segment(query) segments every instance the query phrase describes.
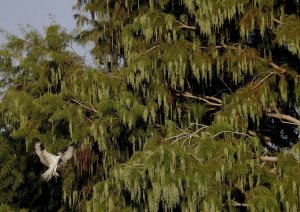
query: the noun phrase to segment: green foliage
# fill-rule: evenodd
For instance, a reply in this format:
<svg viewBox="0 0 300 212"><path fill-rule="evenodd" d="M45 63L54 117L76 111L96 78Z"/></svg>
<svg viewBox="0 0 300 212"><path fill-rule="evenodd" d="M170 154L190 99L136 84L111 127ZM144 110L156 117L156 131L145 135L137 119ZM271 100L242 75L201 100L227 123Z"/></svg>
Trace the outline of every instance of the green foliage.
<svg viewBox="0 0 300 212"><path fill-rule="evenodd" d="M0 148L0 163L1 167L0 174L1 185L0 190L0 202L1 204L6 203L12 203L14 198L17 196L17 192L19 187L20 187L24 180L24 171L26 166L25 163L25 159L22 155L20 156L16 155L14 151L14 145L10 142L1 137Z"/></svg>

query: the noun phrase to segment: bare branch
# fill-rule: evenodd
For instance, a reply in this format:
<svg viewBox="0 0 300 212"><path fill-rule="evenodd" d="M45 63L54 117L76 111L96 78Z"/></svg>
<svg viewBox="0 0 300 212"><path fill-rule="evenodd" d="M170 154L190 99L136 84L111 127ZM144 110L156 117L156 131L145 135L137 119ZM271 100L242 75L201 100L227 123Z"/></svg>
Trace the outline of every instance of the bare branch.
<svg viewBox="0 0 300 212"><path fill-rule="evenodd" d="M217 102L221 104L223 103L222 100L219 99L215 97L205 96L204 98L208 100L211 100Z"/></svg>
<svg viewBox="0 0 300 212"><path fill-rule="evenodd" d="M248 204L243 203L239 203L233 200L232 199L231 204L232 206L237 207L248 207Z"/></svg>
<svg viewBox="0 0 300 212"><path fill-rule="evenodd" d="M157 45L155 46L154 46L143 53L145 54L159 47L161 45Z"/></svg>
<svg viewBox="0 0 300 212"><path fill-rule="evenodd" d="M261 156L261 158L260 159L265 162L277 162L278 160L278 158L277 157L265 156Z"/></svg>
<svg viewBox="0 0 300 212"><path fill-rule="evenodd" d="M275 18L271 19L275 22L280 25L285 24L283 22Z"/></svg>
<svg viewBox="0 0 300 212"><path fill-rule="evenodd" d="M189 139L191 141L192 138L195 137L200 137L196 134L199 132L209 127L207 126L202 124L192 123L185 129L183 130L182 131L180 134L167 138L164 139L164 141L170 140L174 139L174 141L172 141L170 145L172 145L178 141L184 139L184 141L182 143L181 147L183 147L184 143ZM192 133L188 133L187 131L194 125L198 126L202 126L202 127L198 129L194 132ZM189 143L190 146L190 142Z"/></svg>
<svg viewBox="0 0 300 212"><path fill-rule="evenodd" d="M176 19L176 23L179 23L180 24L179 28L183 28L187 29L196 30L197 27L193 26L189 26L177 20Z"/></svg>
<svg viewBox="0 0 300 212"><path fill-rule="evenodd" d="M284 123L292 124L295 125L300 126L300 120L297 119L288 115L278 113L274 113L266 112L268 113L264 113L268 116L273 118L277 118L279 119ZM287 122L283 122L285 121L287 121Z"/></svg>

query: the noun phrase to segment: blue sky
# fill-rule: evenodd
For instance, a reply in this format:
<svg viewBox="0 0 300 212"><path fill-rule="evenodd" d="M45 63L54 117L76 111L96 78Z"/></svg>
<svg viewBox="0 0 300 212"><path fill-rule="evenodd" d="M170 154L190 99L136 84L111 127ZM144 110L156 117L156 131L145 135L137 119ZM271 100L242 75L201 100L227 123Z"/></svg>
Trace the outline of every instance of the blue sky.
<svg viewBox="0 0 300 212"><path fill-rule="evenodd" d="M5 30L12 34L22 37L21 27L25 27L29 25L36 29L40 32L44 32L44 27L51 25L51 20L50 16L53 17L57 24L59 24L65 28L70 32L76 27L76 23L73 17L74 12L71 7L76 4L76 0L1 0L0 15L0 28ZM76 49L79 53L81 55L85 54L88 50L77 46ZM4 43L4 39L3 35L0 35L0 43Z"/></svg>
<svg viewBox="0 0 300 212"><path fill-rule="evenodd" d="M7 30L10 33L18 35L21 35L20 30L20 26L30 25L42 32L43 31L43 27L49 25L51 22L49 15L50 13L54 16L57 23L68 29L68 31L72 30L75 26L75 20L73 20L73 14L72 7L76 2L76 0L1 0L0 15L0 28Z"/></svg>

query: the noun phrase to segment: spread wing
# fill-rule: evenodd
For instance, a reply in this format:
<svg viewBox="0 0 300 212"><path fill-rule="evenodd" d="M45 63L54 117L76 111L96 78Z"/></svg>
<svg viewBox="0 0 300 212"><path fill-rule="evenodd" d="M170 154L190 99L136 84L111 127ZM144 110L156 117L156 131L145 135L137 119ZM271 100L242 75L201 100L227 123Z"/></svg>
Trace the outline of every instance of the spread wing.
<svg viewBox="0 0 300 212"><path fill-rule="evenodd" d="M74 142L73 144L72 144L65 148L61 151L61 157L59 162L59 166L62 166L63 165L72 157L75 150L77 146Z"/></svg>
<svg viewBox="0 0 300 212"><path fill-rule="evenodd" d="M37 142L35 145L35 151L39 158L40 158L41 164L42 162L45 166L50 167L50 163L51 165L54 161L55 163L54 156L54 155L46 151L45 147L44 146L41 142Z"/></svg>

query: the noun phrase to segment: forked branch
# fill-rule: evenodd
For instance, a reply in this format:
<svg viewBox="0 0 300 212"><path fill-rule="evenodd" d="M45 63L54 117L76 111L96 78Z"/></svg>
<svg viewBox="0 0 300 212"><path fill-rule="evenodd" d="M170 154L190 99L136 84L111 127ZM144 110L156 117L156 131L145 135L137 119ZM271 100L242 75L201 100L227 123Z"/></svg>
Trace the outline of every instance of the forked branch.
<svg viewBox="0 0 300 212"><path fill-rule="evenodd" d="M176 19L176 23L180 24L179 28L183 28L187 29L196 30L197 27L193 26L190 26L183 23L177 20Z"/></svg>

